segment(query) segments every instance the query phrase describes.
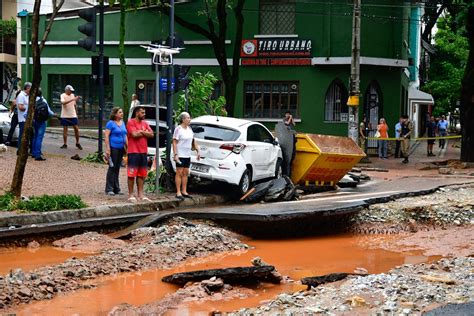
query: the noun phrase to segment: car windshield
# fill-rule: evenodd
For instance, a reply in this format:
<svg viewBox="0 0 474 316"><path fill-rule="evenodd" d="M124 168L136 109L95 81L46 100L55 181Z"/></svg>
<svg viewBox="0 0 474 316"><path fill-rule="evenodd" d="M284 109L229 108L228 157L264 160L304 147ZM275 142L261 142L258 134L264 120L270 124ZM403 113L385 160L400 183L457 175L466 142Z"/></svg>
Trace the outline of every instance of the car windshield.
<svg viewBox="0 0 474 316"><path fill-rule="evenodd" d="M201 139L221 141L234 141L238 139L240 135L240 132L236 130L216 125L206 124L192 123L191 126L192 129L196 138Z"/></svg>

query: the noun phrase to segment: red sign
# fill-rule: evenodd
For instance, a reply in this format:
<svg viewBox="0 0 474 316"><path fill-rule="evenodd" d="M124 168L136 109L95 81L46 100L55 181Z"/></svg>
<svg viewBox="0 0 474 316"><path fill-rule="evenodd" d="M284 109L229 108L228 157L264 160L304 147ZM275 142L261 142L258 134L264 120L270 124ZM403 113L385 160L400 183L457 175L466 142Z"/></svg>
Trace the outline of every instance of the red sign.
<svg viewBox="0 0 474 316"><path fill-rule="evenodd" d="M277 58L283 58L294 57L307 58L311 57L312 42L311 40L294 38L258 38L260 39L246 40L242 40L241 47L241 57L244 58L260 57Z"/></svg>
<svg viewBox="0 0 474 316"><path fill-rule="evenodd" d="M311 66L311 58L273 58L275 59L267 58L246 58L241 60L241 65L246 66Z"/></svg>

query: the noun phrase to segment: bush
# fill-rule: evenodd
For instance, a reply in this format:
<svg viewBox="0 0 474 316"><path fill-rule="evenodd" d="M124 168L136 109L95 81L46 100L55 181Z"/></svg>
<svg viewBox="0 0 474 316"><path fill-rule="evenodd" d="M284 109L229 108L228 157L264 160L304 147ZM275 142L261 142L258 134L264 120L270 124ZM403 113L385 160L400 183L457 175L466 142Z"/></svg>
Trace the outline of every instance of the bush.
<svg viewBox="0 0 474 316"><path fill-rule="evenodd" d="M99 154L98 152L94 152L89 154L85 157L81 159L81 161L86 162L97 163L102 164L106 164L105 159L103 154Z"/></svg>
<svg viewBox="0 0 474 316"><path fill-rule="evenodd" d="M36 197L32 197L29 199L16 201L11 193L7 193L0 196L0 210L3 211L23 210L29 212L45 212L66 209L77 209L87 207L87 206L78 195L44 195Z"/></svg>

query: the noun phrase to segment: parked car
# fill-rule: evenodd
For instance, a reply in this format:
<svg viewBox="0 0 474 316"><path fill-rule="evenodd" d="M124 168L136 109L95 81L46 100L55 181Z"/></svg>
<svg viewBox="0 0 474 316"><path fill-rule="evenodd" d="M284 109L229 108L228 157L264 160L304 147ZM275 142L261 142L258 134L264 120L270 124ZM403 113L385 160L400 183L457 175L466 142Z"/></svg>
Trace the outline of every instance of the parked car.
<svg viewBox="0 0 474 316"><path fill-rule="evenodd" d="M138 106L142 106L145 110L145 119L147 123L148 123L155 134L155 137L148 139L148 156L155 156L156 150L156 104L142 104ZM160 106L159 118L160 120L159 124L160 144L160 148L166 148L166 133L167 129L166 118L166 106ZM128 119L134 118L132 114L135 107L130 107Z"/></svg>
<svg viewBox="0 0 474 316"><path fill-rule="evenodd" d="M225 182L237 186L238 194L245 194L249 189L253 181L282 176L282 151L277 141L266 127L259 123L242 119L216 116L202 116L192 120L191 126L202 157L198 161L196 156L191 157L191 166L190 171L191 175L207 179Z"/></svg>
<svg viewBox="0 0 474 316"><path fill-rule="evenodd" d="M3 138L6 140L8 133L10 129L11 119L9 115L9 109L5 106L2 104L0 104L0 129L3 135ZM19 136L19 127L18 125L15 129L12 139L12 141L17 141Z"/></svg>

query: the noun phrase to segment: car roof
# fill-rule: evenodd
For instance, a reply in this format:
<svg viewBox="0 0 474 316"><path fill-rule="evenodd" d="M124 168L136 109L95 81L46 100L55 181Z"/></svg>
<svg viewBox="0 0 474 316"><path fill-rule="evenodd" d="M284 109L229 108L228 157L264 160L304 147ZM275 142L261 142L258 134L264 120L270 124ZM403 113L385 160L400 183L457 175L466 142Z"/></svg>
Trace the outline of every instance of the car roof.
<svg viewBox="0 0 474 316"><path fill-rule="evenodd" d="M206 116L202 116L192 119L192 123L212 124L226 127L235 128L243 126L254 122L248 120L230 117L217 116L205 115Z"/></svg>

